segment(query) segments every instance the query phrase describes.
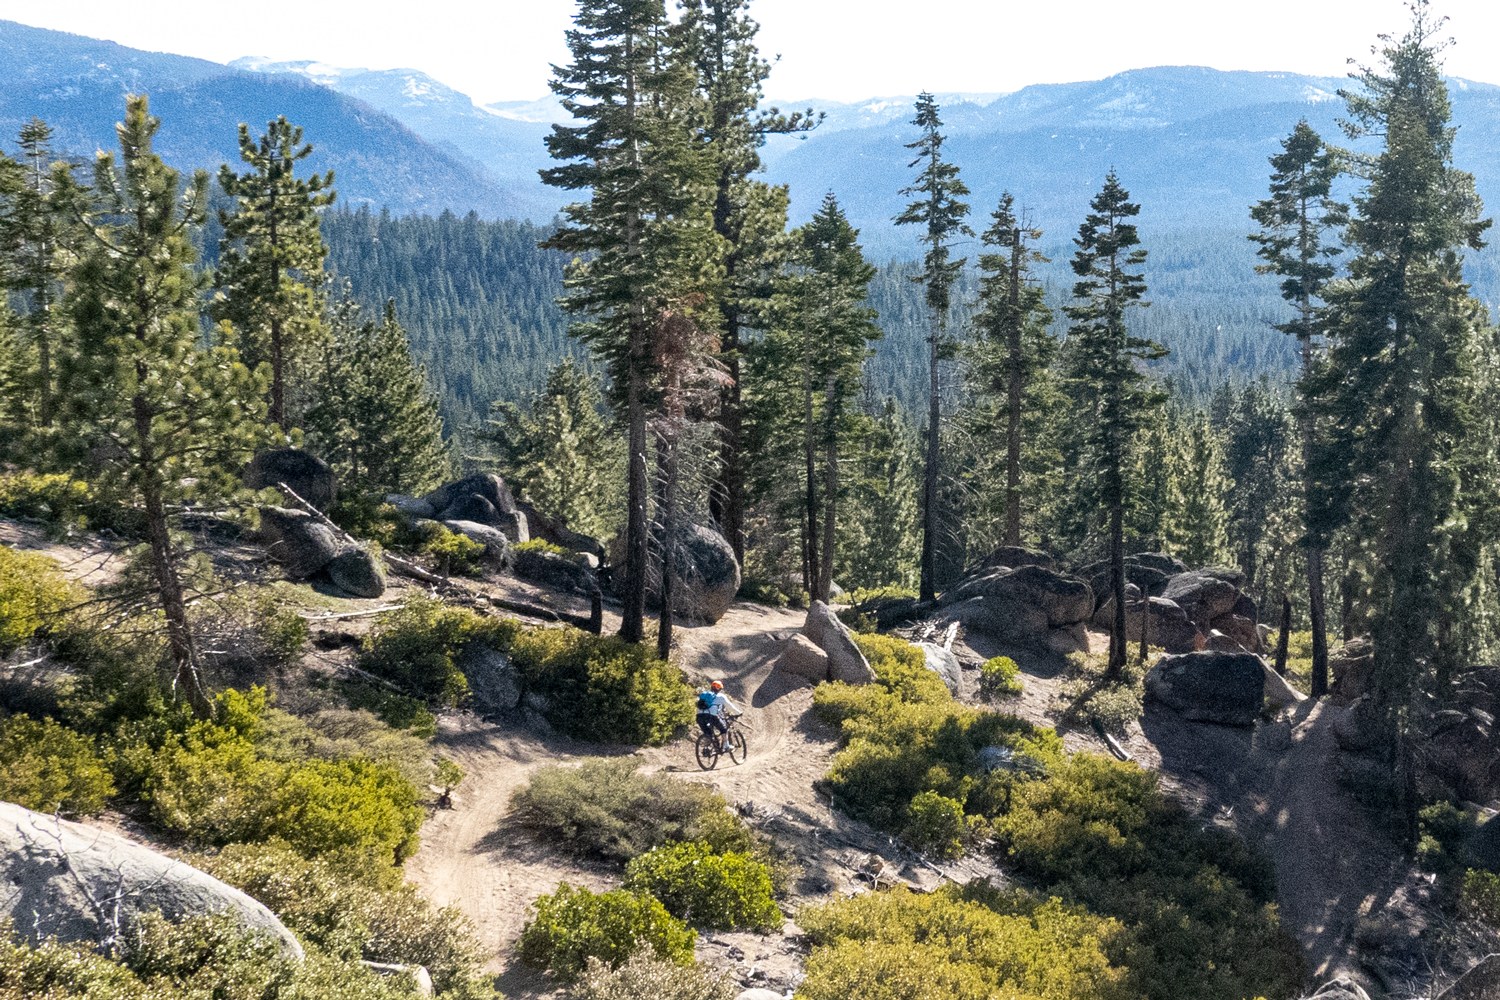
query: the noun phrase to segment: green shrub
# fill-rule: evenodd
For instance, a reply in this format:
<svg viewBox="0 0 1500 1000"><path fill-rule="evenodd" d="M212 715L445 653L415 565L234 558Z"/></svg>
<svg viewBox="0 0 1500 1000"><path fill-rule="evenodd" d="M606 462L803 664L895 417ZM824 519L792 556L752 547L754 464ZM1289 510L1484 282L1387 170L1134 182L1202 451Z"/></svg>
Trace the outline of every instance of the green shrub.
<svg viewBox="0 0 1500 1000"><path fill-rule="evenodd" d="M420 597L409 599L403 607L381 618L379 626L365 639L359 665L369 672L396 683L413 694L437 705L460 705L469 695L468 681L457 664L468 644L477 642L505 651L519 629L515 622L481 617L469 609L446 606L442 601Z"/></svg>
<svg viewBox="0 0 1500 1000"><path fill-rule="evenodd" d="M1464 874L1460 898L1460 912L1468 918L1479 920L1491 928L1500 930L1500 876L1488 871L1477 869L1467 869Z"/></svg>
<svg viewBox="0 0 1500 1000"><path fill-rule="evenodd" d="M427 741L436 735L436 717L429 709L425 701L400 694L380 685L360 680L348 680L338 684L338 690L351 709L368 711L392 728L406 731Z"/></svg>
<svg viewBox="0 0 1500 1000"><path fill-rule="evenodd" d="M1051 891L1121 920L1131 931L1130 981L1139 994L1156 1000L1293 995L1302 976L1300 952L1277 923L1271 865L1230 834L1205 830L1161 794L1155 774L1096 755L1077 754L1055 764L1042 779L1017 781L1011 791L1010 810L996 817L995 828L1016 866Z"/></svg>
<svg viewBox="0 0 1500 1000"><path fill-rule="evenodd" d="M39 631L57 621L59 615L78 600L77 591L61 573L55 561L43 555L20 551L0 544L0 656L29 643Z"/></svg>
<svg viewBox="0 0 1500 1000"><path fill-rule="evenodd" d="M416 788L392 766L359 758L287 762L269 758L255 742L265 710L265 692L255 688L247 695L229 689L218 697L218 720L128 734L117 755L122 782L148 804L152 821L199 844L212 845L282 838L306 856L348 849L382 864L398 863L416 849L416 832L423 818Z"/></svg>
<svg viewBox="0 0 1500 1000"><path fill-rule="evenodd" d="M636 952L649 949L659 957L684 966L692 964L695 935L651 896L617 890L596 894L587 889L562 883L554 893L540 897L535 904L536 916L524 926L519 941L519 955L528 964L543 968L565 981L575 980L587 966L588 958L596 958L614 968Z"/></svg>
<svg viewBox="0 0 1500 1000"><path fill-rule="evenodd" d="M43 813L61 812L66 815L92 815L102 810L114 787L107 765L97 752L91 740L50 720L34 721L23 714L0 721L0 798Z"/></svg>
<svg viewBox="0 0 1500 1000"><path fill-rule="evenodd" d="M593 758L576 767L553 765L536 770L527 786L516 793L512 801L514 822L534 831L550 845L577 856L622 863L672 841L703 841L719 852L754 852L754 844L747 830L716 792L699 784L676 780L661 774L638 774L633 758Z"/></svg>
<svg viewBox="0 0 1500 1000"><path fill-rule="evenodd" d="M870 893L799 912L797 919L813 946L797 996L806 1000L843 1000L855 996L877 1000L985 1000L996 997L1019 1000L1123 1000L1131 994L1124 988L1122 971L1109 962L1123 930L1118 923L1053 900L1040 902L1019 894L977 891L968 899L964 890L949 886L924 896L900 887L886 892Z"/></svg>
<svg viewBox="0 0 1500 1000"><path fill-rule="evenodd" d="M741 600L773 607L786 607L791 601L781 586L767 579L747 576L742 581L737 597Z"/></svg>
<svg viewBox="0 0 1500 1000"><path fill-rule="evenodd" d="M467 920L454 908L433 908L410 883L402 882L392 870L371 869L358 855L334 854L306 860L284 842L274 841L266 844L230 845L215 855L195 859L199 867L252 896L274 911L303 941L338 959L422 965L428 969L439 992L461 988L481 974L485 954Z"/></svg>
<svg viewBox="0 0 1500 1000"><path fill-rule="evenodd" d="M768 866L744 853L732 852L718 853L705 842L665 844L628 862L623 888L652 895L663 903L669 912L696 928L723 930L750 927L767 933L780 927L783 918L772 897L772 882Z"/></svg>
<svg viewBox="0 0 1500 1000"><path fill-rule="evenodd" d="M684 966L658 958L653 953L637 952L614 968L597 958L590 958L584 973L568 993L570 1000L730 1000L740 991L738 986L725 971L711 972L699 966Z"/></svg>
<svg viewBox="0 0 1500 1000"><path fill-rule="evenodd" d="M953 701L951 695L939 675L926 667L924 654L920 647L897 637L871 634L855 634L855 641L868 660L877 677L880 686L903 701L942 704Z"/></svg>
<svg viewBox="0 0 1500 1000"><path fill-rule="evenodd" d="M912 797L908 807L908 818L902 837L919 849L943 858L953 858L962 854L969 829L962 802L928 789Z"/></svg>
<svg viewBox="0 0 1500 1000"><path fill-rule="evenodd" d="M509 651L527 689L547 697L546 719L565 733L594 741L661 746L693 720L692 693L676 667L655 657L652 649L612 636L599 637L574 628L534 628L517 634Z"/></svg>
<svg viewBox="0 0 1500 1000"><path fill-rule="evenodd" d="M98 500L87 483L63 474L43 474L24 471L0 473L0 515L41 521L64 528L74 527L79 528L108 526L111 519L108 505Z"/></svg>
<svg viewBox="0 0 1500 1000"><path fill-rule="evenodd" d="M1476 827L1476 817L1445 800L1422 808L1419 812L1419 840L1416 853L1418 862L1422 867L1443 877L1453 874L1464 866L1466 841Z"/></svg>
<svg viewBox="0 0 1500 1000"><path fill-rule="evenodd" d="M984 698L991 699L1007 695L1016 695L1022 693L1023 688L1019 673L1019 667L1011 657L998 656L989 659L980 667L980 692Z"/></svg>
<svg viewBox="0 0 1500 1000"><path fill-rule="evenodd" d="M566 558L570 555L569 551L561 546L541 538L536 538L514 545L513 550L517 555L526 554L551 555Z"/></svg>
<svg viewBox="0 0 1500 1000"><path fill-rule="evenodd" d="M485 544L436 524L430 529L417 548L419 552L434 560L444 574L472 575L478 572L481 558L486 550Z"/></svg>
<svg viewBox="0 0 1500 1000"><path fill-rule="evenodd" d="M915 599L919 596L917 591L911 588L897 585L886 585L873 587L860 587L843 595L838 601L856 608L877 602L908 599Z"/></svg>
<svg viewBox="0 0 1500 1000"><path fill-rule="evenodd" d="M222 650L211 657L219 668L240 669L258 675L289 666L301 656L309 635L308 623L297 610L286 591L275 588L264 588L252 591L239 591L200 604L192 610L192 627L201 647Z"/></svg>
<svg viewBox="0 0 1500 1000"><path fill-rule="evenodd" d="M1118 735L1125 735L1129 725L1141 717L1143 710L1143 688L1141 684L1127 681L1102 686L1086 698L1080 707L1081 715L1095 719L1108 731Z"/></svg>

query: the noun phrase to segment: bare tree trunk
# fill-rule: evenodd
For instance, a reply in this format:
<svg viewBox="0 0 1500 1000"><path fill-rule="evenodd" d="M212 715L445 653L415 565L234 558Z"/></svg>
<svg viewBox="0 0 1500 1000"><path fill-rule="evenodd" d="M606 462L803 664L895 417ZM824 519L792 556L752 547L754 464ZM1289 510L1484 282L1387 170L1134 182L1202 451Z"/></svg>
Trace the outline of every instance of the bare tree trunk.
<svg viewBox="0 0 1500 1000"><path fill-rule="evenodd" d="M1142 587L1141 612L1142 619L1140 632L1139 661L1143 664L1147 662L1149 651L1149 644L1151 613L1150 597Z"/></svg>
<svg viewBox="0 0 1500 1000"><path fill-rule="evenodd" d="M1007 332L1009 365L1007 395L1007 440L1005 532L1005 545L1018 547L1021 543L1021 482L1022 402L1023 389L1022 372L1022 326L1020 310L1020 267L1022 252L1021 230L1017 227L1013 234L1009 298L1012 322L1011 327Z"/></svg>
<svg viewBox="0 0 1500 1000"><path fill-rule="evenodd" d="M924 499L920 578L920 596L923 601L932 601L936 598L935 563L936 557L938 486L940 451L940 437L939 358L943 320L934 311L931 317L931 326L929 366L929 406L924 479Z"/></svg>
<svg viewBox="0 0 1500 1000"><path fill-rule="evenodd" d="M830 413L825 430L824 450L825 470L824 499L824 519L822 541L821 563L818 575L818 599L827 603L831 595L833 567L835 548L836 512L838 489L838 454L832 415ZM826 399L830 401L834 399L836 390L833 376L829 377Z"/></svg>
<svg viewBox="0 0 1500 1000"><path fill-rule="evenodd" d="M1122 676L1127 659L1126 606L1126 584L1123 546L1123 504L1117 496L1111 501L1110 522L1110 543L1111 585L1114 598L1114 621L1111 629L1109 659L1106 674L1107 678L1114 680Z"/></svg>
<svg viewBox="0 0 1500 1000"><path fill-rule="evenodd" d="M804 367L804 437L805 493L804 582L808 593L816 597L821 591L821 582L819 578L819 540L818 535L819 515L816 487L815 429L811 373L807 362Z"/></svg>
<svg viewBox="0 0 1500 1000"><path fill-rule="evenodd" d="M168 643L175 669L173 690L184 696L198 718L211 718L215 710L202 685L200 665L192 639L181 582L177 572L152 437L152 415L145 397L137 395L133 400L133 414L138 452L137 460L143 473L141 489L150 549L152 571L166 624ZM144 378L143 366L138 366L138 376Z"/></svg>
<svg viewBox="0 0 1500 1000"><path fill-rule="evenodd" d="M1326 615L1323 580L1323 550L1315 545L1310 547L1307 553L1309 596L1309 616L1312 633L1312 666L1311 693L1313 697L1321 697L1327 694L1329 685ZM1346 620L1346 631L1349 626Z"/></svg>
<svg viewBox="0 0 1500 1000"><path fill-rule="evenodd" d="M632 370L627 381L627 412L629 448L626 541L622 619L620 635L629 642L640 643L644 636L646 573L648 554L648 532L647 515L648 479L646 464L646 416L644 403L641 397L640 374Z"/></svg>
<svg viewBox="0 0 1500 1000"><path fill-rule="evenodd" d="M272 304L270 320L272 373L270 417L271 422L283 431L288 430L286 417L285 388L286 379L284 333L279 300L280 262L278 233L276 227L276 208L273 194L269 212L270 221L269 242L271 253L271 286Z"/></svg>
<svg viewBox="0 0 1500 1000"><path fill-rule="evenodd" d="M662 532L661 551L660 608L658 631L657 656L664 660L669 658L672 644L674 597L673 569L675 564L676 538L676 505L678 456L675 442L666 433L658 436L659 463L662 468L661 526Z"/></svg>
<svg viewBox="0 0 1500 1000"><path fill-rule="evenodd" d="M1278 675L1285 676L1289 649L1290 624L1292 612L1292 605L1289 597L1283 594L1280 625L1274 667Z"/></svg>

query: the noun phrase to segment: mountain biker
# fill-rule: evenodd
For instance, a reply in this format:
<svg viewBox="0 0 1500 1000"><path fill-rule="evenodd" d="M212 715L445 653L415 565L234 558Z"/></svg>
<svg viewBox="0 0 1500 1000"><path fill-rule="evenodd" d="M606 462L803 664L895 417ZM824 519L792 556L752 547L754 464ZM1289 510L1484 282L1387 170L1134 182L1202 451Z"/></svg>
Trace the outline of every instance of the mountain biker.
<svg viewBox="0 0 1500 1000"><path fill-rule="evenodd" d="M716 730L722 736L722 749L726 751L730 749L726 716L743 714L723 690L723 684L716 680L697 695L697 723L701 731L706 735L712 736Z"/></svg>

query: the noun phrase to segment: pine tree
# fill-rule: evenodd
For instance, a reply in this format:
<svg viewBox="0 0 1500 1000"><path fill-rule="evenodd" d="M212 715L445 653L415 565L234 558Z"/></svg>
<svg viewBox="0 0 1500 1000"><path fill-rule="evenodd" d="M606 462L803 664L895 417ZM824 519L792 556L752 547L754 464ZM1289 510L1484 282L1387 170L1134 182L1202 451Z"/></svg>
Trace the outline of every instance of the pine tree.
<svg viewBox="0 0 1500 1000"><path fill-rule="evenodd" d="M692 130L689 112L694 99L691 70L666 44L667 24L662 0L584 0L567 37L573 63L556 69L551 88L578 125L555 125L546 145L560 165L542 172L543 182L568 190L589 192L589 200L567 206L568 224L544 245L575 254L565 279L565 309L587 318L572 329L604 361L628 437L627 497L622 636L635 643L643 639L648 536L647 416L658 400L660 381L653 335L668 312L695 320L720 277L721 246L712 221L713 164Z"/></svg>
<svg viewBox="0 0 1500 1000"><path fill-rule="evenodd" d="M811 112L784 115L774 108L761 110L762 86L771 68L755 47L759 26L747 13L748 0L688 0L683 6L675 43L691 58L699 94L697 125L714 165L713 225L726 247L723 259L724 279L715 326L721 331L721 358L728 376L720 407L723 432L723 467L710 497L711 512L742 564L744 560L744 495L746 484L741 362L747 329L764 310L770 275L783 255L787 205L787 190L751 179L762 167L759 150L768 135L806 132L822 119Z"/></svg>
<svg viewBox="0 0 1500 1000"><path fill-rule="evenodd" d="M59 176L63 190L76 190L71 183L71 165L53 160L50 126L35 117L19 132L20 161L0 157L0 194L9 204L9 210L0 221L0 245L9 261L4 284L18 297L24 319L24 343L35 360L35 370L23 383L33 417L28 422L39 428L51 427L55 409L56 379L55 362L63 332L56 306L61 297L64 274L69 264L70 216L74 207L60 203Z"/></svg>
<svg viewBox="0 0 1500 1000"><path fill-rule="evenodd" d="M1107 539L1115 611L1108 666L1108 675L1117 678L1127 661L1123 535L1131 442L1165 398L1139 365L1165 356L1166 350L1155 342L1131 335L1127 325L1127 310L1142 305L1147 286L1139 270L1146 258L1134 224L1128 221L1140 212L1111 170L1078 233L1072 267L1078 279L1073 288L1074 303L1066 308L1075 349L1070 354L1069 382L1087 456L1096 469L1097 501L1108 516Z"/></svg>
<svg viewBox="0 0 1500 1000"><path fill-rule="evenodd" d="M1044 377L1055 352L1055 343L1047 330L1053 316L1044 301L1044 292L1032 276L1032 266L1049 260L1032 247L1042 234L1039 229L1022 225L1015 213L1013 196L1006 191L993 214L991 227L983 234L983 242L993 250L978 257L981 270L980 308L974 319L976 334L973 353L980 380L992 392L1005 395L1005 460L1004 545L1021 545L1026 402L1036 400L1036 382Z"/></svg>
<svg viewBox="0 0 1500 1000"><path fill-rule="evenodd" d="M1382 151L1357 165L1365 183L1347 232L1353 256L1348 282L1326 288L1330 345L1327 360L1307 382L1328 424L1319 442L1313 541L1325 543L1335 525L1355 523L1371 551L1371 630L1375 648L1371 695L1398 772L1411 781L1410 746L1401 738L1413 725L1417 693L1453 668L1465 611L1460 600L1478 565L1483 533L1493 525L1493 466L1472 446L1481 422L1472 407L1484 314L1462 278L1462 252L1481 247L1486 227L1471 176L1453 167L1454 130L1440 63L1439 21L1431 17L1426 0L1414 0L1412 25L1400 39L1382 36L1381 67L1358 72L1359 89L1346 92L1350 137L1383 137Z"/></svg>
<svg viewBox="0 0 1500 1000"><path fill-rule="evenodd" d="M1167 532L1168 550L1193 566L1223 566L1233 561L1229 546L1229 514L1224 502L1232 486L1225 472L1222 440L1203 415L1197 415L1186 422L1186 442L1175 478L1177 493L1172 517Z"/></svg>
<svg viewBox="0 0 1500 1000"><path fill-rule="evenodd" d="M363 320L354 304L346 299L335 308L326 323L331 338L310 366L311 400L304 419L310 442L337 472L347 492L379 498L392 493L420 495L438 486L450 472L450 457L445 443L436 394L428 387L425 371L413 361L407 334L396 317L394 302L388 302L379 324Z"/></svg>
<svg viewBox="0 0 1500 1000"><path fill-rule="evenodd" d="M569 359L558 364L548 375L544 387L530 398L525 408L505 401L495 404L485 439L492 445L501 468L525 498L543 513L579 533L604 538L617 526L615 518L623 488L623 454L602 409L602 395L597 378Z"/></svg>
<svg viewBox="0 0 1500 1000"><path fill-rule="evenodd" d="M878 417L862 419L862 431L857 435L846 502L847 516L841 519L837 553L837 574L847 588L894 586L900 588L914 588L917 582L916 567L919 550L918 511L919 482L917 475L920 453L915 435L893 400L887 399Z"/></svg>
<svg viewBox="0 0 1500 1000"><path fill-rule="evenodd" d="M235 346L249 364L268 363L271 371L269 413L272 423L288 432L301 421L303 407L288 397L307 381L306 367L326 338L321 290L326 249L319 230L319 210L334 202L333 172L303 178L296 175L297 165L312 153L313 145L303 143L303 130L278 116L258 140L252 139L247 124L239 125L239 157L250 168L238 175L226 164L219 171L219 186L235 201L234 211L220 211L223 234L212 316L232 326Z"/></svg>
<svg viewBox="0 0 1500 1000"><path fill-rule="evenodd" d="M1271 158L1270 197L1252 207L1251 216L1263 229L1249 237L1260 246L1256 252L1266 261L1256 271L1282 275L1281 294L1294 307L1294 319L1276 327L1298 338L1304 377L1311 373L1319 351L1320 302L1324 288L1336 273L1332 261L1342 248L1328 242L1328 236L1348 222L1348 207L1331 196L1332 185L1339 172L1338 159L1304 119L1282 144L1283 152ZM1320 546L1311 543L1306 554L1309 606L1313 637L1311 694L1317 698L1327 693L1328 679L1323 573L1324 552ZM1298 410L1304 453L1304 469L1310 470L1319 430L1312 408L1304 404ZM1310 480L1303 480L1304 510L1310 509L1305 500L1314 487Z"/></svg>
<svg viewBox="0 0 1500 1000"><path fill-rule="evenodd" d="M96 212L85 222L90 235L66 305L77 334L60 367L58 435L67 459L90 479L115 488L142 508L148 537L151 571L175 670L174 688L202 717L212 713L189 626L179 565L183 553L168 530L171 507L191 497L209 495L234 479L263 433L263 383L245 367L231 347L201 348L198 301L204 283L197 269L191 229L202 221L209 178L199 171L179 197L179 177L152 150L159 121L150 115L145 97L128 97L124 122L119 126L120 160L101 153L95 171Z"/></svg>
<svg viewBox="0 0 1500 1000"><path fill-rule="evenodd" d="M920 225L925 249L922 275L930 321L929 348L928 418L924 480L923 531L920 594L925 602L936 598L936 549L938 542L938 502L940 467L940 362L949 352L946 331L951 305L952 287L966 260L952 255L952 246L959 237L974 234L964 221L970 208L962 199L970 193L959 176L958 166L943 159L942 147L945 140L938 106L932 94L924 92L918 96L913 124L921 131L920 139L906 145L917 154L908 166L919 169L916 181L900 193L916 197L894 221L899 225Z"/></svg>
<svg viewBox="0 0 1500 1000"><path fill-rule="evenodd" d="M1261 553L1273 535L1268 529L1273 514L1289 506L1289 483L1284 477L1291 464L1297 436L1286 404L1263 379L1249 384L1232 401L1219 425L1226 426L1225 470L1229 480L1230 544L1235 560L1245 573L1245 591L1270 596L1280 595L1263 589L1261 577ZM1293 503L1297 518L1305 520L1305 503Z"/></svg>

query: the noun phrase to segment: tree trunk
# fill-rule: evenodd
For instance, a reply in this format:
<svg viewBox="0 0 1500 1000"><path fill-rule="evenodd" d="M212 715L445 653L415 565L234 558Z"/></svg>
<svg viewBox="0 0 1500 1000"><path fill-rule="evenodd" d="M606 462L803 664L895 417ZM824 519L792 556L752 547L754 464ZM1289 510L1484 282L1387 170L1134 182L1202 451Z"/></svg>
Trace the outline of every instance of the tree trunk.
<svg viewBox="0 0 1500 1000"><path fill-rule="evenodd" d="M1313 697L1323 697L1328 693L1329 679L1326 616L1323 580L1323 549L1315 545L1310 547L1307 553L1309 596L1309 616L1312 633L1312 662L1311 693ZM1346 618L1345 631L1350 627Z"/></svg>
<svg viewBox="0 0 1500 1000"><path fill-rule="evenodd" d="M936 555L939 455L940 400L939 395L939 352L943 320L933 311L931 318L929 389L929 405L924 482L923 528L920 573L920 596L922 601L931 601L936 599L935 561Z"/></svg>
<svg viewBox="0 0 1500 1000"><path fill-rule="evenodd" d="M276 222L276 208L274 192L269 199L269 247L271 251L271 301L270 306L271 359L272 373L270 417L271 423L283 431L288 430L286 415L285 390L286 379L284 333L280 307L280 250Z"/></svg>
<svg viewBox="0 0 1500 1000"><path fill-rule="evenodd" d="M819 515L816 488L815 428L810 368L804 367L804 440L805 490L804 583L809 594L815 596L821 592L821 583L819 579Z"/></svg>
<svg viewBox="0 0 1500 1000"><path fill-rule="evenodd" d="M835 398L836 389L834 377L830 376L826 392L827 405L830 411L825 429L824 451L825 467L824 500L824 521L822 535L821 563L818 575L818 599L828 604L831 594L835 542L836 514L838 487L838 455L831 401Z"/></svg>
<svg viewBox="0 0 1500 1000"><path fill-rule="evenodd" d="M633 368L627 379L627 416L629 451L627 475L628 494L627 499L626 550L623 571L624 581L622 619L619 635L627 641L638 644L644 637L646 574L648 555L648 527L647 522L648 480L646 464L646 413L640 385L641 373ZM642 336L638 331L632 330L632 339ZM632 351L633 356L639 359L639 353Z"/></svg>
<svg viewBox="0 0 1500 1000"><path fill-rule="evenodd" d="M1020 309L1020 267L1022 252L1021 230L1017 227L1013 234L1009 296L1012 323L1008 331L1007 439L1005 533L1005 544L1018 547L1021 543L1021 479L1022 399L1023 391L1022 368L1022 325ZM1144 658L1144 640L1141 654Z"/></svg>
<svg viewBox="0 0 1500 1000"><path fill-rule="evenodd" d="M1111 501L1110 520L1110 544L1111 584L1114 601L1114 621L1111 629L1109 658L1106 679L1116 680L1122 677L1127 658L1126 609L1125 603L1126 597L1123 534L1123 504L1117 497Z"/></svg>
<svg viewBox="0 0 1500 1000"><path fill-rule="evenodd" d="M187 700L195 715L201 718L211 718L215 710L203 687L198 659L193 643L180 579L177 572L152 437L152 416L145 398L139 395L133 398L132 406L137 449L137 463L142 472L141 491L150 549L151 568L165 620L169 647L175 669L172 689ZM144 374L138 365L138 376Z"/></svg>
<svg viewBox="0 0 1500 1000"><path fill-rule="evenodd" d="M1145 664L1148 658L1151 614L1150 597L1142 587L1142 620L1140 632L1139 657L1139 662Z"/></svg>
<svg viewBox="0 0 1500 1000"><path fill-rule="evenodd" d="M1289 639L1292 610L1291 599L1283 594L1280 625L1274 667L1278 675L1285 676L1289 647Z"/></svg>
<svg viewBox="0 0 1500 1000"><path fill-rule="evenodd" d="M659 436L658 453L663 475L661 513L661 547L660 609L658 630L657 655L662 661L669 658L672 642L674 601L673 568L675 564L676 532L677 454L675 442L664 434Z"/></svg>

